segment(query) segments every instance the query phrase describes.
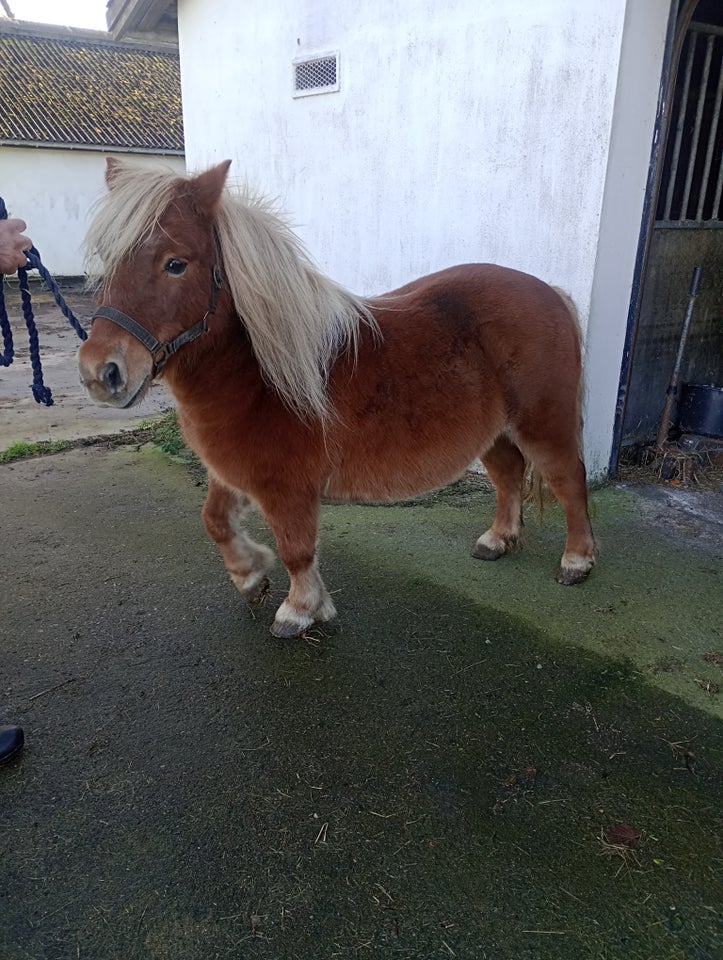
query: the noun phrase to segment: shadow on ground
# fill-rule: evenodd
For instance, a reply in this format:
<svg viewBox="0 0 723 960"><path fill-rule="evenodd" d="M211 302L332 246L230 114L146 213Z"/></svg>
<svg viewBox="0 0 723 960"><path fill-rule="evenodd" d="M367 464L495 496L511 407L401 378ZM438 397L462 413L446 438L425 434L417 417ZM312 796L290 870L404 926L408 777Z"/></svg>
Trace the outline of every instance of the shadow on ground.
<svg viewBox="0 0 723 960"><path fill-rule="evenodd" d="M411 507L327 507L324 513L322 567L341 614L338 622L300 641L276 641L268 633L283 582L265 606L250 612L236 596L198 519L202 495L181 467L150 451L84 449L0 468L5 513L1 713L25 726L29 744L21 760L0 772L0 956L8 960L57 958L205 960L459 957L468 960L634 958L714 960L723 954L720 824L721 758L720 695L696 681L720 682L721 667L708 654L721 653L720 547L662 529L629 493L611 490L598 493L596 528L603 544L601 562L587 586L566 590L552 582L563 535L554 510L543 524L530 523L528 550L497 564L476 563L466 554L491 510L491 496L468 484ZM637 847L612 849L600 840L605 826L626 823L641 835Z"/></svg>

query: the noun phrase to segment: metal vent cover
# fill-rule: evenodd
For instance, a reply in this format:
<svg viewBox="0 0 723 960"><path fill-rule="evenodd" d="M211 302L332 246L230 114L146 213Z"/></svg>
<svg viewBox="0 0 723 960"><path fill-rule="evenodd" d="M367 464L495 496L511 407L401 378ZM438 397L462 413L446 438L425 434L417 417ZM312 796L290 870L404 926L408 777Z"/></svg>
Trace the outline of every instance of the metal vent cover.
<svg viewBox="0 0 723 960"><path fill-rule="evenodd" d="M295 59L292 64L293 72L293 97L299 97L339 91L339 54L335 52L327 54Z"/></svg>

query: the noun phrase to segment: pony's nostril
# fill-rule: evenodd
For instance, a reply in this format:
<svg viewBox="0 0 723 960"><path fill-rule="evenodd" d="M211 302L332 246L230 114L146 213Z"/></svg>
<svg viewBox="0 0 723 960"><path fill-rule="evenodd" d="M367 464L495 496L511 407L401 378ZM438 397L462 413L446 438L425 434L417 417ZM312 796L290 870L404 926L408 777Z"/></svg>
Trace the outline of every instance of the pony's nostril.
<svg viewBox="0 0 723 960"><path fill-rule="evenodd" d="M100 379L110 393L117 393L124 386L123 377L120 369L115 362L108 362L103 367L100 374Z"/></svg>

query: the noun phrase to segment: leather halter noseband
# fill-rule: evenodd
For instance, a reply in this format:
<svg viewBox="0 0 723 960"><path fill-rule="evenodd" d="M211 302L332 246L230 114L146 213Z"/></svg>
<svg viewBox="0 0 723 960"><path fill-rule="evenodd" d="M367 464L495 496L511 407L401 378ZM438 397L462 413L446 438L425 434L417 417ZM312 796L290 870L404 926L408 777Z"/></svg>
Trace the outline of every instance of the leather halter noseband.
<svg viewBox="0 0 723 960"><path fill-rule="evenodd" d="M211 270L212 286L212 298L210 307L199 322L169 341L161 342L140 324L129 316L110 306L101 306L95 310L91 323L98 317L106 319L119 326L136 338L151 354L153 362L152 379L161 373L167 362L181 347L194 341L208 330L207 318L215 313L219 293L223 280L222 274L218 265L214 264Z"/></svg>

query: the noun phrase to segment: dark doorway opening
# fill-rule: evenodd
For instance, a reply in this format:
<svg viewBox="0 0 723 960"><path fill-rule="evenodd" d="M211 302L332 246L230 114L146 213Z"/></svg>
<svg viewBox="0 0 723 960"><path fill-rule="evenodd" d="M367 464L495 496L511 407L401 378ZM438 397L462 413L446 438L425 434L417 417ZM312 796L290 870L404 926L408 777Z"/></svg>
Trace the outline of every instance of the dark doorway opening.
<svg viewBox="0 0 723 960"><path fill-rule="evenodd" d="M682 383L723 385L723 5L717 0L680 0L669 36L668 67L663 79L662 112L656 133L661 142L650 180L646 217L641 234L638 279L631 307L629 345L623 368L611 473L615 473L621 458L629 459L637 449L655 440L688 302L692 274L696 265L702 267L702 282L696 302L681 368Z"/></svg>

